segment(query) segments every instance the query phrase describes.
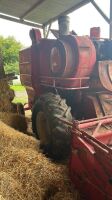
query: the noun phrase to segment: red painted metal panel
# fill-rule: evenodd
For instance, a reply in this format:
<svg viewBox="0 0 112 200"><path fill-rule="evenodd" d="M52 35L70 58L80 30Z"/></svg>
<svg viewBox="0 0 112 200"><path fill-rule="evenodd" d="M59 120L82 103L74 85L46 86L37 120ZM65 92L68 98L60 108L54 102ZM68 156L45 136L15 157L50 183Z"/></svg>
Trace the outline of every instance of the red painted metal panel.
<svg viewBox="0 0 112 200"><path fill-rule="evenodd" d="M87 120L86 119L85 126L84 125L84 121L77 126L74 122L73 128L72 135L73 133L72 142L72 149L70 161L69 165L70 169L70 174L71 180L74 186L74 187L78 188L85 197L85 199L90 200L96 200L94 199L103 200L108 200L112 199L112 148L111 150L112 144L112 130L108 131L108 130L104 132L106 133L100 134L100 133L96 136L92 136L88 135L85 131L81 130L83 128L89 128L89 125L94 127L95 129L95 125L99 123L100 121L105 127L106 123L111 125L112 119L111 117L107 118L105 117L101 119L100 119ZM80 130L78 127L82 128Z"/></svg>
<svg viewBox="0 0 112 200"><path fill-rule="evenodd" d="M57 40L52 49L51 52L50 61L51 59L51 65L50 65L53 76L57 76L60 77L60 76L64 77L79 78L86 77L90 76L91 72L93 71L94 65L96 61L96 53L95 48L91 40L86 36L79 36L67 35L69 36L64 37L59 40ZM77 87L79 86L79 82L75 81L75 86ZM57 49L57 53L56 51Z"/></svg>
<svg viewBox="0 0 112 200"><path fill-rule="evenodd" d="M20 75L21 83L25 86L27 94L28 94L28 100L29 106L31 109L34 100L35 92L32 85L32 67L31 52L31 48L28 48L21 50L19 55L19 59Z"/></svg>

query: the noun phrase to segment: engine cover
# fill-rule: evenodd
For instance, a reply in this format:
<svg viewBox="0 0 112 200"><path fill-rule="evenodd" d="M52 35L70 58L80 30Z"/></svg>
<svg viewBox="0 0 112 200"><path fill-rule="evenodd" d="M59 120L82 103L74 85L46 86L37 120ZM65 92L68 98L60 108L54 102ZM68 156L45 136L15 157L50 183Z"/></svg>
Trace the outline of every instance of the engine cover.
<svg viewBox="0 0 112 200"><path fill-rule="evenodd" d="M50 57L50 67L52 75L52 76L56 77L55 76L61 77L59 76L66 77L72 77L77 78L82 77L86 77L90 75L93 69L94 65L96 61L96 53L94 45L88 36L81 36L67 35L69 36L64 36L55 42L55 45L52 47Z"/></svg>

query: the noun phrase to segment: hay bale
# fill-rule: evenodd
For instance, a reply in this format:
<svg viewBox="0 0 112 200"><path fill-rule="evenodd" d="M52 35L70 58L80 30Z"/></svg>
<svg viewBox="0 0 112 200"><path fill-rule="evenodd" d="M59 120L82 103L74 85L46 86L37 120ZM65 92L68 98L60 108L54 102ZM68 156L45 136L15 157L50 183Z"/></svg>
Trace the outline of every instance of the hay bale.
<svg viewBox="0 0 112 200"><path fill-rule="evenodd" d="M13 179L10 175L5 172L0 172L0 193L2 194L2 198L4 197L5 199L9 200L16 199L14 200L18 199L16 200L21 200L25 197L23 197L23 193L20 183Z"/></svg>
<svg viewBox="0 0 112 200"><path fill-rule="evenodd" d="M0 200L5 200L7 199L4 199L2 195L0 195Z"/></svg>
<svg viewBox="0 0 112 200"><path fill-rule="evenodd" d="M1 81L0 79L0 112L10 112L15 113L24 114L24 108L23 108L21 103L16 103L18 104L12 103L12 102L15 96L14 90L12 88L11 90L6 80L2 79Z"/></svg>
<svg viewBox="0 0 112 200"><path fill-rule="evenodd" d="M1 78L0 83L0 111L3 112L12 112L12 105L11 101L13 100L14 96L15 95L13 90L11 90L6 80L2 80Z"/></svg>
<svg viewBox="0 0 112 200"><path fill-rule="evenodd" d="M1 149L6 147L11 148L11 147L15 147L19 149L22 149L31 148L37 151L39 148L39 142L34 138L30 136L28 136L20 132L19 132L3 123L4 122L0 121L0 145Z"/></svg>
<svg viewBox="0 0 112 200"><path fill-rule="evenodd" d="M5 172L5 176L10 176L7 178L10 186L9 193L9 198L11 194L11 200L19 199L20 196L22 200L53 200L60 199L71 200L71 199L75 200L79 200L76 196L77 192L74 192L71 186L68 174L68 170L67 166L61 164L57 164L53 163L42 154L36 150L36 140L31 137L22 134L16 131L11 128L0 122L0 147L1 145L0 154L0 170L2 173ZM4 189L1 193L2 196L7 199L8 195ZM6 185L5 178L0 174L1 179L0 180L4 180L4 185ZM15 195L19 195L14 198L12 189L14 187ZM24 139L24 143L20 144ZM13 180L11 185L10 180ZM14 133L11 132L14 131ZM28 143L29 140L29 145ZM13 184L14 181L14 185Z"/></svg>
<svg viewBox="0 0 112 200"><path fill-rule="evenodd" d="M27 129L27 124L26 120L24 116L20 115L20 111L22 115L24 112L24 110L21 104L16 104L12 103L12 99L13 100L15 95L13 90L11 89L10 88L6 80L2 79L0 81L0 118L3 122L17 130L21 131L25 133L26 133Z"/></svg>
<svg viewBox="0 0 112 200"><path fill-rule="evenodd" d="M25 133L27 130L27 123L26 118L22 115L21 115L14 113L4 112L0 112L0 120L1 120L8 125L14 128L15 129Z"/></svg>

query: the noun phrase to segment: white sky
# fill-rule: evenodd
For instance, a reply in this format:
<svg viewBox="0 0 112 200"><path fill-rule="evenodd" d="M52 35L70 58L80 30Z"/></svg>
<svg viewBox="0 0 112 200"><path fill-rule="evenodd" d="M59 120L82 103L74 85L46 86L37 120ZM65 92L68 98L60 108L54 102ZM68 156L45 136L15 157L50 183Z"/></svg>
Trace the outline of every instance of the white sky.
<svg viewBox="0 0 112 200"><path fill-rule="evenodd" d="M100 26L101 28L101 37L108 37L109 33L109 27L105 20L104 20L96 10L91 4L87 4L89 5L84 6L76 11L70 14L70 29L75 31L78 35L89 35L90 29L90 28L96 26L94 27ZM10 36L8 35L13 36L24 45L28 47L31 43L29 35L29 31L31 28L31 27L13 22L8 21L6 20L0 19L0 35L2 35L5 37ZM97 3L102 9L106 14L108 17L109 15L109 1L111 0L96 0ZM55 28L57 27L57 23L55 22L53 25L53 29L55 26Z"/></svg>

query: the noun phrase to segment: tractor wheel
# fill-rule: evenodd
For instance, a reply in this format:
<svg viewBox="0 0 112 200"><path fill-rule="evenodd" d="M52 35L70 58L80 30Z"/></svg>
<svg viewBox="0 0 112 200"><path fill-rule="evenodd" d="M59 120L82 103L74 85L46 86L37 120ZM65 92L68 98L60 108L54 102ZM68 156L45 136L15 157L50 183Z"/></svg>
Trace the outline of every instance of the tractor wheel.
<svg viewBox="0 0 112 200"><path fill-rule="evenodd" d="M40 96L40 98L36 101L32 111L32 125L33 131L38 139L40 139L40 145L43 150L43 152L53 159L58 160L67 158L69 156L71 140L71 134L68 130L68 125L64 123L60 120L60 118L64 118L66 120L71 122L72 121L71 108L67 106L66 101L59 96L52 93L47 93L47 94Z"/></svg>

